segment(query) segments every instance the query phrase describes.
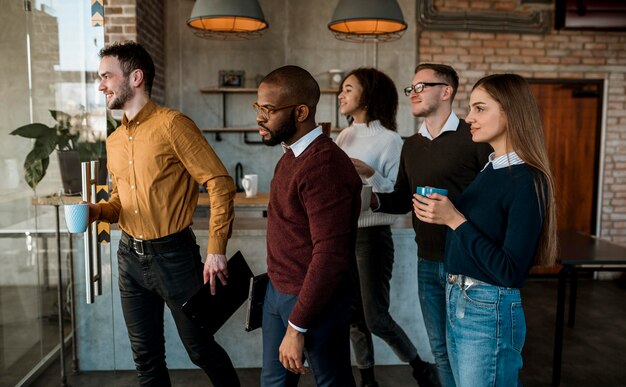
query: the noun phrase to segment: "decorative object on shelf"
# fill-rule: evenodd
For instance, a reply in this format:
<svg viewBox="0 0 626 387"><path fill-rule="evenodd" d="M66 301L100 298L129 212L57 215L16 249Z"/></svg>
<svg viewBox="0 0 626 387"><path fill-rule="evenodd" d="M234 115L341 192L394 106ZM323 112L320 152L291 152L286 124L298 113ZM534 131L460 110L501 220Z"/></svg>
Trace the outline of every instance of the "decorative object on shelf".
<svg viewBox="0 0 626 387"><path fill-rule="evenodd" d="M220 87L245 87L245 72L243 71L219 70L219 83Z"/></svg>
<svg viewBox="0 0 626 387"><path fill-rule="evenodd" d="M269 27L269 23L265 19L263 12L257 0L196 0L190 17L187 21L187 25L194 30L195 34L202 38L218 40L241 40L254 39L260 37L265 30Z"/></svg>
<svg viewBox="0 0 626 387"><path fill-rule="evenodd" d="M328 71L329 75L329 87L339 89L344 76L344 71L340 69L331 69Z"/></svg>
<svg viewBox="0 0 626 387"><path fill-rule="evenodd" d="M91 115L81 106L76 114L72 115L61 111L50 110L50 114L56 122L54 126L49 126L39 123L28 124L20 127L9 134L16 135L35 140L33 148L28 154L24 162L24 179L33 190L45 175L48 167L50 154L57 149L65 193L76 193L81 191L80 166L79 160L96 160L105 158L105 136L117 128L117 122L107 114L107 132L103 133L94 129L91 124ZM69 170L63 167L69 165ZM104 170L106 174L106 164Z"/></svg>
<svg viewBox="0 0 626 387"><path fill-rule="evenodd" d="M396 0L340 0L333 14L332 19L328 26L337 39L354 42L385 42L399 39L407 28L407 24L404 20L402 12Z"/></svg>

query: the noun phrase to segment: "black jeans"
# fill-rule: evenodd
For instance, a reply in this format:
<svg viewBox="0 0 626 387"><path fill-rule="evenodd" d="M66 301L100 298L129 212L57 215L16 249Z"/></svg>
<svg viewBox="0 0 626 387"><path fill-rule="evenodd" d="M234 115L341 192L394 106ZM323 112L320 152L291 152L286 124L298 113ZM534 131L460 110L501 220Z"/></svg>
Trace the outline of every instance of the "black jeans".
<svg viewBox="0 0 626 387"><path fill-rule="evenodd" d="M205 334L192 323L180 309L183 303L203 285L203 265L194 234L190 231L159 239L164 242L158 250L148 249L142 255L129 246L124 235L118 249L119 275L119 285L123 313L127 327L139 380L141 386L171 386L165 360L164 322L164 304L167 303L175 322L180 337L192 362L205 371L215 387L238 387L240 383L228 354L210 335Z"/></svg>

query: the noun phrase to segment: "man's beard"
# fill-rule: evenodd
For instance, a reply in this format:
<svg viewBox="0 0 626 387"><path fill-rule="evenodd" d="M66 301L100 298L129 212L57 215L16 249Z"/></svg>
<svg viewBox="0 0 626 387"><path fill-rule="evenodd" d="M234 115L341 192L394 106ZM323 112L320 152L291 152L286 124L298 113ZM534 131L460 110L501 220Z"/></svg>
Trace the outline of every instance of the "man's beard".
<svg viewBox="0 0 626 387"><path fill-rule="evenodd" d="M424 108L423 107L422 111L412 114L416 117L420 118L427 117L431 115L437 110L437 106L428 106Z"/></svg>
<svg viewBox="0 0 626 387"><path fill-rule="evenodd" d="M108 108L113 110L114 109L123 109L123 108L127 101L131 98L132 94L132 90L127 82L122 82L119 91L115 93L116 97L108 103Z"/></svg>
<svg viewBox="0 0 626 387"><path fill-rule="evenodd" d="M262 141L265 145L272 146L277 145L290 139L294 136L297 130L296 126L295 117L291 115L290 119L284 121L277 129L271 130L265 127L266 130L270 133L270 137L266 139L262 137Z"/></svg>

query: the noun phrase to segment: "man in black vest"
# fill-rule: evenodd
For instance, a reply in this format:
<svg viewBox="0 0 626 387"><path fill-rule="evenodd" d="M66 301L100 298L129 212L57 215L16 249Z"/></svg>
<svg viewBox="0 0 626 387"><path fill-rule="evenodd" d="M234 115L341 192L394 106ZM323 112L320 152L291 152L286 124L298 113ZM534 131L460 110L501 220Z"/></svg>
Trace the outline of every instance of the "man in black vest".
<svg viewBox="0 0 626 387"><path fill-rule="evenodd" d="M414 116L424 118L418 133L406 140L403 146L397 180L393 192L375 194L379 204L372 207L374 211L403 214L413 210L412 198L417 186L428 186L447 189L449 198L453 201L475 177L487 162L492 149L488 144L473 143L468 124L459 119L452 110L452 103L458 87L458 75L452 67L441 64L419 64L416 69L412 85L404 89L405 94L410 98ZM423 223L413 213L412 222L416 235L415 239L418 246L418 282L420 303L428 336L442 386L447 387L455 385L448 358L446 343L446 318L445 295L446 274L444 270L443 262L446 234L446 226Z"/></svg>

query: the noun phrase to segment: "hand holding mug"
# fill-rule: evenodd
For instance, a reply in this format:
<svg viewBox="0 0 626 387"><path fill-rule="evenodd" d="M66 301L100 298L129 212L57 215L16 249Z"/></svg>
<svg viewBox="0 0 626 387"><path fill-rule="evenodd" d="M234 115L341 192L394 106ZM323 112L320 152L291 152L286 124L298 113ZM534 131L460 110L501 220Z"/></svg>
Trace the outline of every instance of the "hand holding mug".
<svg viewBox="0 0 626 387"><path fill-rule="evenodd" d="M84 233L87 229L89 222L89 204L85 202L86 203L72 204L68 204L64 205L64 214L67 228L70 233Z"/></svg>
<svg viewBox="0 0 626 387"><path fill-rule="evenodd" d="M417 193L413 195L413 204L414 212L418 219L426 223L447 225L453 230L466 221L465 217L457 210L447 196L447 190L428 187L417 187Z"/></svg>

